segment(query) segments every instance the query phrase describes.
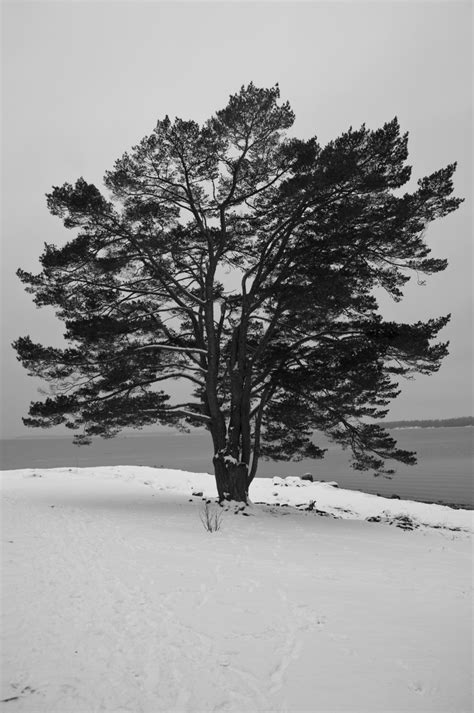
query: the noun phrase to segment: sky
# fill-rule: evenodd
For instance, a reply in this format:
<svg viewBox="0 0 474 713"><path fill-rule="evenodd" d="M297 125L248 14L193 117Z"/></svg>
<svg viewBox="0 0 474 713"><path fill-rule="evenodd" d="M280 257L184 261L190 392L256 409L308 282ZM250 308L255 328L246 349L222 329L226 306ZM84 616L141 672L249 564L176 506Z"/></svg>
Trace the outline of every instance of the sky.
<svg viewBox="0 0 474 713"><path fill-rule="evenodd" d="M446 418L473 414L472 373L472 6L470 2L398 1L262 2L132 2L63 0L55 2L13 0L2 4L2 399L1 429L3 437L41 434L25 428L21 421L31 400L37 400L41 381L29 377L17 360L10 342L27 334L43 344L60 344L63 327L50 308L37 309L14 273L18 267L37 273L44 242L62 244L73 236L47 211L45 196L52 186L74 181L80 176L100 187L104 173L128 149L153 130L157 120L167 115L203 122L227 103L228 97L250 82L267 87L279 83L282 100L289 100L297 118L292 133L304 139L316 135L322 145L352 126L377 128L397 115L403 131L409 131L409 162L413 167L413 179L407 189L416 188L416 180L456 160L455 194L466 199L459 210L428 228L427 240L435 256L448 258L448 270L429 279L425 287L410 282L403 302L397 305L381 297L382 314L391 320L416 321L451 312L453 320L440 336L451 343L450 354L437 374L401 383L402 393L390 409L389 419Z"/></svg>

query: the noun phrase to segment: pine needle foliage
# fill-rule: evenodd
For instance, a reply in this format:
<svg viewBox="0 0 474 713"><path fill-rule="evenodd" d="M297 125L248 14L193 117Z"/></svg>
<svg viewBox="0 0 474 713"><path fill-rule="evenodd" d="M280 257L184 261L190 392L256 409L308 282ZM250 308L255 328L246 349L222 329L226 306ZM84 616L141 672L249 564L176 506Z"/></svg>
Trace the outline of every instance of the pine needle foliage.
<svg viewBox="0 0 474 713"><path fill-rule="evenodd" d="M415 454L398 449L395 440L373 419L384 419L389 402L399 394L398 379L437 372L448 346L434 341L450 315L407 324L384 321L375 296L381 288L398 302L411 275L429 275L446 269L446 260L432 258L426 240L427 225L457 209L461 200L452 196L455 163L419 180L413 193L400 191L411 177L406 135L395 118L378 129L352 128L323 147L315 138L300 140L287 136L295 118L288 102L281 103L278 85L267 90L250 84L229 98L228 104L201 126L190 120L165 118L105 174L104 191L82 179L53 188L47 199L48 208L74 236L61 247L46 243L41 259L42 271L35 276L20 269L17 273L38 306L53 306L65 326L65 348L47 347L22 336L13 344L24 367L50 384L50 395L32 404L25 424L36 428L63 424L76 432L76 442L86 442L94 436L112 437L125 428L165 424L180 428L203 426L211 433L219 499L245 500L260 458L283 460L323 457L325 451L314 444L312 434L318 430L352 451L354 468L384 472L386 459L414 464ZM171 380L187 380L193 395L181 404L170 403Z"/></svg>

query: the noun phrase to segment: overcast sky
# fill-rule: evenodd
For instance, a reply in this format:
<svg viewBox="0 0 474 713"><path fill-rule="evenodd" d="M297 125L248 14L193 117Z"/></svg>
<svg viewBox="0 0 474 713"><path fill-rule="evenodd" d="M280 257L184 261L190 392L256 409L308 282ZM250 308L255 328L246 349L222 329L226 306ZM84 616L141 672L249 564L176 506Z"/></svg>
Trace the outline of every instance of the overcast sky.
<svg viewBox="0 0 474 713"><path fill-rule="evenodd" d="M203 121L226 104L229 95L251 81L260 86L280 85L282 100L289 100L296 114L294 133L301 137L317 136L321 144L364 122L373 129L397 115L403 131L409 130L409 157L415 180L457 159L456 194L467 198L458 211L430 227L428 241L435 257L448 257L449 269L429 279L426 288L410 283L404 302L397 306L383 299L384 314L391 319L414 321L451 312L453 316L442 337L451 341L451 353L438 374L402 384L403 394L392 404L391 419L440 418L472 414L472 53L472 7L470 2L387 2L287 2L72 2L14 2L3 2L2 203L2 430L4 437L42 433L24 428L21 421L40 385L20 366L10 345L16 337L27 334L45 344L59 344L63 328L50 309L37 309L14 274L17 267L39 272L38 257L45 241L61 244L72 236L47 212L44 194L54 186L81 177L98 185L117 157L151 131L157 120L166 114Z"/></svg>

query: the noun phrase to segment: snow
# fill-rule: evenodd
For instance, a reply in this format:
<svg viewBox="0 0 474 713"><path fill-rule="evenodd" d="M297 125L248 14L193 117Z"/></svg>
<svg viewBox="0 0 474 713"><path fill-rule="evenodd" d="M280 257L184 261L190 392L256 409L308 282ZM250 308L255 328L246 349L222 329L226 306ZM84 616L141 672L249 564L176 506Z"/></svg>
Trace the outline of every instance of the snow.
<svg viewBox="0 0 474 713"><path fill-rule="evenodd" d="M234 457L230 455L226 455L224 458L225 463L229 465L237 465L238 463L237 459Z"/></svg>
<svg viewBox="0 0 474 713"><path fill-rule="evenodd" d="M309 481L256 479L250 488L253 505L218 508L214 480L209 474L126 466L101 468L2 471L3 658L1 698L11 713L76 713L247 712L410 711L470 712L472 706L471 563L472 512L440 506L382 498ZM207 532L199 519L205 502L221 515L219 531ZM400 529L407 518L414 529Z"/></svg>

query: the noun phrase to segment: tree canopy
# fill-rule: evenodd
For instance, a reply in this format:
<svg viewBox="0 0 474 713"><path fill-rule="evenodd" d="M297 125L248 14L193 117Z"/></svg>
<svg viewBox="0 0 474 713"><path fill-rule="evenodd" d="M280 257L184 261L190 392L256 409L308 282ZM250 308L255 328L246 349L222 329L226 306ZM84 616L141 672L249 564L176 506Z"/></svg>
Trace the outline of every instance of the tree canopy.
<svg viewBox="0 0 474 713"><path fill-rule="evenodd" d="M17 271L38 306L53 305L65 326L66 348L47 347L22 336L13 344L24 367L50 384L50 395L32 404L24 424L40 428L63 424L77 432L76 441L85 442L93 436L113 437L123 428L167 424L181 428L203 426L211 432L218 497L245 500L260 458L284 460L322 457L325 453L312 440L316 430L352 451L354 468L383 472L387 458L414 464L415 454L398 449L395 440L374 419L384 418L389 402L399 394L398 378L437 372L448 345L433 341L450 316L407 324L384 321L377 302L377 287L399 302L410 276L444 271L446 260L432 258L425 237L428 224L454 211L462 201L452 196L454 163L422 179L411 194L399 190L410 180L406 133L401 133L396 117L377 130L352 128L325 146L288 136L295 118L288 102L281 103L278 85L268 90L249 85L230 97L228 104L201 126L193 121L165 118L105 174L103 191L82 179L53 188L47 199L48 208L75 236L61 247L45 243L39 275ZM193 394L181 404L172 403L169 392L175 379L189 381Z"/></svg>

